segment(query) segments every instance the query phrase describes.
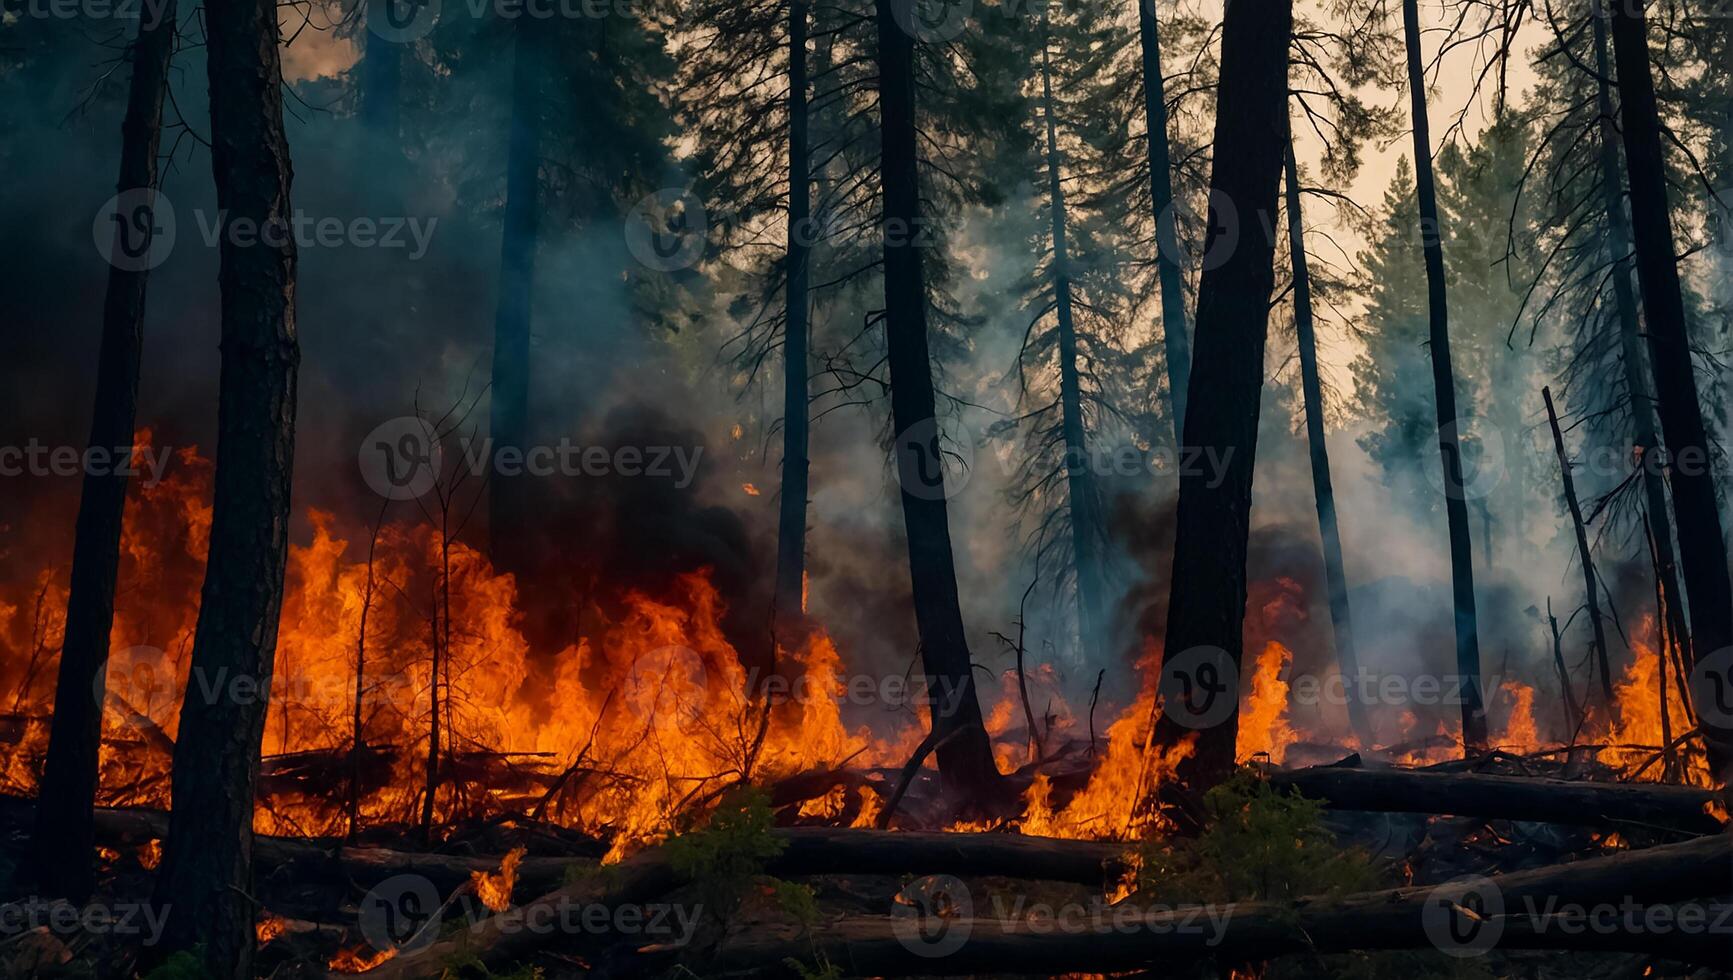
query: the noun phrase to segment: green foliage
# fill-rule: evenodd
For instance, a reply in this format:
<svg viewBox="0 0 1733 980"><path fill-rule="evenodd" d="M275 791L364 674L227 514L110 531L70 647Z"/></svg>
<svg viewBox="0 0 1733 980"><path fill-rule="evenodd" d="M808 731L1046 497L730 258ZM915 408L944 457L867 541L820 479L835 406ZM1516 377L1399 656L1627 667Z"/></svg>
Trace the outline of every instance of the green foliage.
<svg viewBox="0 0 1733 980"><path fill-rule="evenodd" d="M781 853L786 844L770 834L774 819L767 793L753 787L739 787L728 792L711 815L706 827L669 839L665 846L672 865L677 872L692 879L704 894L706 905L724 914L738 906L754 878L760 874L768 861Z"/></svg>
<svg viewBox="0 0 1733 980"><path fill-rule="evenodd" d="M818 919L818 907L814 890L808 885L780 880L776 880L773 885L773 898L777 906L786 914L795 919L804 927L809 927Z"/></svg>
<svg viewBox="0 0 1733 980"><path fill-rule="evenodd" d="M203 963L203 951L201 946L192 950L177 951L154 968L144 975L143 980L211 980L210 974L206 970Z"/></svg>
<svg viewBox="0 0 1733 980"><path fill-rule="evenodd" d="M465 951L446 958L441 973L441 980L454 980L466 976L478 976L496 980L543 980L545 972L541 966L523 964L507 973L497 973L489 969L483 961L474 953Z"/></svg>
<svg viewBox="0 0 1733 980"><path fill-rule="evenodd" d="M1323 804L1299 796L1281 794L1248 769L1206 793L1207 827L1198 837L1146 844L1142 856L1141 886L1163 902L1220 903L1242 901L1288 902L1303 896L1328 895L1376 888L1381 876L1375 863L1363 852L1340 846L1322 822Z"/></svg>

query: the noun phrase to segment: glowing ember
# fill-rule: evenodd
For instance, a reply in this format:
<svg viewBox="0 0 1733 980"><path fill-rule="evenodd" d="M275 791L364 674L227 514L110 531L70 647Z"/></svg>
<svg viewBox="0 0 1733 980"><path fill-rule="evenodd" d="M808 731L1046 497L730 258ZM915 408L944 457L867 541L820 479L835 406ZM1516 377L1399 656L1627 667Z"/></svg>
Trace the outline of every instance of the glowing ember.
<svg viewBox="0 0 1733 980"><path fill-rule="evenodd" d="M376 968L396 955L396 949L374 951L365 944L351 949L341 950L328 961L327 968L334 972L346 974L360 974Z"/></svg>

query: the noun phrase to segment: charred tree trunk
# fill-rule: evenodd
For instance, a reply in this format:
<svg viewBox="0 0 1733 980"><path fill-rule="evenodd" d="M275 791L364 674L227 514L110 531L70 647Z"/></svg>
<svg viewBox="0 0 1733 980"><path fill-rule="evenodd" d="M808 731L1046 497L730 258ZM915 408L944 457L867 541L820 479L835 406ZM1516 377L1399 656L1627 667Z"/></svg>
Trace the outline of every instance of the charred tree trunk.
<svg viewBox="0 0 1733 980"><path fill-rule="evenodd" d="M1619 132L1612 95L1612 77L1604 18L1592 17L1599 79L1597 96L1600 119L1600 158L1604 206L1608 216L1608 252L1614 265L1613 284L1619 327L1623 373L1631 406L1632 423L1652 538L1658 588L1662 595L1667 628L1682 649L1690 649L1690 634L1685 618L1673 538L1673 528L1662 470L1661 442L1658 435L1634 287L1630 224L1625 211L1623 170L1618 154Z"/></svg>
<svg viewBox="0 0 1733 980"><path fill-rule="evenodd" d="M807 500L809 484L809 294L811 248L815 238L811 215L812 204L807 55L809 0L791 0L789 26L789 183L786 307L784 333L784 388L782 484L779 511L777 566L773 614L775 621L795 621L804 613Z"/></svg>
<svg viewBox="0 0 1733 980"><path fill-rule="evenodd" d="M1592 560L1588 538L1550 388L1543 387L1543 397L1555 448L1555 454L1560 465L1563 494L1572 519L1584 578L1586 602L1594 639L1594 648L1606 705L1610 712L1615 709L1605 631L1599 600L1599 589Z"/></svg>
<svg viewBox="0 0 1733 980"><path fill-rule="evenodd" d="M1483 753L1487 744L1487 730L1482 692L1471 538L1464 490L1448 320L1447 286L1430 143L1427 103L1417 0L1403 0L1403 10L1417 190L1423 251L1428 283L1429 338L1451 560L1457 669L1461 677L1464 754Z"/></svg>
<svg viewBox="0 0 1733 980"><path fill-rule="evenodd" d="M533 288L538 221L540 82L544 65L542 37L547 27L535 18L525 17L516 20L502 248L493 350L490 423L493 453L523 451L528 439ZM508 477L496 472L489 475L489 517L492 561L502 571L523 572L530 540L526 478L520 473Z"/></svg>
<svg viewBox="0 0 1733 980"><path fill-rule="evenodd" d="M1214 143L1210 225L1212 240L1231 217L1215 212L1213 201L1233 201L1247 230L1226 261L1204 272L1199 294L1195 359L1190 377L1184 442L1226 461L1221 480L1190 471L1181 474L1177 532L1164 657L1172 658L1202 647L1226 651L1230 665L1237 667L1242 653L1249 521L1270 297L1274 286L1274 240L1251 231L1257 216L1275 214L1283 146L1269 134L1285 132L1288 50L1292 27L1292 0L1230 3L1224 19L1218 109ZM1234 767L1238 720L1237 683L1220 695L1230 699L1227 719L1198 731L1196 752L1179 770L1187 785L1198 790L1224 779ZM1191 733L1172 710L1161 717L1164 744Z"/></svg>
<svg viewBox="0 0 1733 980"><path fill-rule="evenodd" d="M1048 22L1043 14L1042 102L1046 139L1052 261L1058 335L1062 425L1078 611L1079 647L1088 663L1098 663L1100 647L1105 638L1105 592L1099 548L1102 536L1096 490L1090 469L1082 406L1078 347L1071 288L1066 206L1061 175L1063 160L1057 144L1057 129L1054 115Z"/></svg>
<svg viewBox="0 0 1733 980"><path fill-rule="evenodd" d="M1354 641L1350 605L1327 447L1307 254L1305 249L1303 216L1296 163L1290 138L1285 156L1286 198L1293 275L1294 311L1311 468L1338 666L1348 688L1347 707L1351 726L1364 751L1373 749L1373 731L1358 692L1359 665Z"/></svg>
<svg viewBox="0 0 1733 980"><path fill-rule="evenodd" d="M1650 67L1642 0L1613 6L1611 29L1621 97L1622 129L1630 181L1632 230L1660 419L1671 465L1672 498L1691 627L1693 660L1698 663L1733 644L1733 591L1692 359L1682 291L1676 263L1659 114ZM1725 711L1699 712L1713 770L1724 777L1733 762L1733 729L1717 721Z"/></svg>
<svg viewBox="0 0 1733 980"><path fill-rule="evenodd" d="M999 776L981 715L961 613L948 520L947 498L928 339L926 288L918 235L922 222L919 203L914 40L898 23L896 6L908 0L876 0L880 98L886 340L901 503L904 515L914 607L934 730L946 738L938 753L941 775L947 784L972 795L997 786Z"/></svg>
<svg viewBox="0 0 1733 980"><path fill-rule="evenodd" d="M214 178L226 232L239 222L277 231L245 245L225 233L220 251L221 369L215 485L209 552L192 654L192 675L183 704L174 753L170 831L153 899L167 916L162 952L200 948L206 969L214 976L250 976L255 941L251 865L254 795L282 597L288 534L298 360L294 299L297 253L290 227L291 164L283 123L277 8L270 0L219 4L205 8Z"/></svg>
<svg viewBox="0 0 1733 980"><path fill-rule="evenodd" d="M1178 259L1178 236L1172 212L1173 197L1167 111L1160 51L1160 35L1154 0L1138 0L1146 131L1153 207L1155 214L1158 275L1161 293L1164 346L1176 448L1183 443L1185 410L1191 358L1185 310L1185 294Z"/></svg>
<svg viewBox="0 0 1733 980"><path fill-rule="evenodd" d="M85 474L76 526L69 595L49 743L32 846L38 880L51 896L83 899L93 888L92 810L97 789L105 681L128 477L117 471ZM146 256L155 242L147 237L140 251L125 239L119 220L133 221L136 215L116 215L116 245L107 282L89 446L107 451L133 443L139 382L148 271L122 259L128 255ZM163 107L176 35L176 4L169 0L155 20L143 18L132 53L133 69L122 134L118 192L155 195ZM154 217L144 215L143 227L154 228Z"/></svg>

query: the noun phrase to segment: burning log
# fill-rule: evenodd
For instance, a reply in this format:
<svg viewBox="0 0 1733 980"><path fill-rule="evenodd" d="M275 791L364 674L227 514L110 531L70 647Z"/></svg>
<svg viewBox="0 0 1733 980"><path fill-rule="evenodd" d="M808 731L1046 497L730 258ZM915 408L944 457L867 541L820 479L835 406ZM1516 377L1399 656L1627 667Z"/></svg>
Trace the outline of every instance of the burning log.
<svg viewBox="0 0 1733 980"><path fill-rule="evenodd" d="M1325 802L1334 809L1440 814L1583 825L1628 822L1698 833L1716 833L1724 824L1711 807L1718 798L1717 792L1691 787L1654 784L1606 783L1471 773L1340 767L1318 767L1270 774L1273 784Z"/></svg>
<svg viewBox="0 0 1733 980"><path fill-rule="evenodd" d="M1733 960L1724 932L1584 928L1580 912L1573 918L1559 907L1612 903L1646 916L1650 905L1726 893L1733 884L1733 865L1727 837L1717 836L1478 880L1300 900L1291 904L1251 903L1136 911L1127 928L1066 928L1054 920L1036 921L1017 914L948 919L928 932L906 918L854 917L827 924L822 931L790 937L747 934L725 942L708 964L711 974L777 974L818 955L841 968L844 975L908 976L1007 973L1108 973L1150 967L1172 970L1176 958L1225 956L1239 963L1291 954L1320 954L1364 950L1420 949L1432 946L1440 912L1479 923L1500 948L1649 952L1674 960L1724 966ZM1505 912L1480 915L1469 908L1495 892ZM947 956L922 942L966 936Z"/></svg>
<svg viewBox="0 0 1733 980"><path fill-rule="evenodd" d="M890 833L860 829L789 828L771 831L787 845L765 868L767 873L785 877L844 873L990 875L1098 886L1123 876L1127 869L1124 845L991 833ZM660 847L643 852L614 867L612 874L576 882L411 954L394 957L366 975L383 978L410 978L437 974L448 958L457 955L490 968L523 958L559 939L542 930L526 928L526 923L551 921L559 909L597 905L610 908L642 903L687 884Z"/></svg>

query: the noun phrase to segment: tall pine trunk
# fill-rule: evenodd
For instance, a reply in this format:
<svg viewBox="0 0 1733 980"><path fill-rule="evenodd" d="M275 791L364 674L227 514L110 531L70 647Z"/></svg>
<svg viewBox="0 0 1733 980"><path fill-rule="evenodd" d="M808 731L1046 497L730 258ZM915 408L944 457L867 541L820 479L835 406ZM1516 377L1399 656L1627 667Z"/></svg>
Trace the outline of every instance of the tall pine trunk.
<svg viewBox="0 0 1733 980"><path fill-rule="evenodd" d="M784 377L783 451L774 611L776 621L794 621L804 613L806 524L809 481L809 370L808 366L810 254L816 234L811 221L812 205L807 49L809 12L809 0L791 0L789 26L789 185L786 305L784 335Z"/></svg>
<svg viewBox="0 0 1733 980"><path fill-rule="evenodd" d="M1103 539L1096 490L1089 466L1089 458L1081 404L1082 400L1071 286L1066 204L1061 176L1063 160L1058 147L1051 74L1050 30L1044 13L1041 73L1043 89L1042 106L1045 126L1053 274L1056 307L1061 395L1061 416L1078 610L1079 648L1086 663L1101 664L1100 650L1105 638L1105 592L1099 546Z"/></svg>
<svg viewBox="0 0 1733 980"><path fill-rule="evenodd" d="M1417 0L1402 0L1409 86L1411 99L1413 143L1423 252L1428 284L1429 342L1443 473L1452 574L1456 660L1462 699L1461 712L1465 755L1484 752L1488 741L1482 692L1471 538L1464 490L1448 320L1447 285L1430 142L1428 114Z"/></svg>
<svg viewBox="0 0 1733 980"><path fill-rule="evenodd" d="M1184 444L1226 461L1219 479L1201 467L1188 467L1180 476L1178 522L1164 653L1169 662L1207 647L1225 651L1232 666L1242 658L1250 512L1270 298L1274 283L1274 240L1248 227L1228 259L1204 272L1199 291L1195 354L1189 383ZM1288 51L1292 28L1292 0L1237 0L1227 6L1222 32L1220 77L1210 200L1232 200L1245 223L1276 212L1283 143L1269 135L1285 133ZM1196 753L1180 767L1180 777L1196 791L1226 779L1234 768L1238 721L1237 687L1229 686L1226 719L1197 731ZM1192 733L1172 710L1162 715L1160 741L1169 745ZM1223 215L1211 213L1211 238L1222 232Z"/></svg>
<svg viewBox="0 0 1733 980"><path fill-rule="evenodd" d="M370 26L365 35L361 68L360 115L365 128L394 145L397 134L401 93L402 55L403 44L387 38ZM378 0L369 8L369 16L384 16L385 7L399 0Z"/></svg>
<svg viewBox="0 0 1733 980"><path fill-rule="evenodd" d="M1304 223L1296 160L1290 139L1285 156L1285 185L1293 279L1294 311L1310 459L1339 673L1344 678L1350 724L1364 751L1374 748L1373 735L1365 704L1359 699L1359 671L1327 444L1307 255L1304 240Z"/></svg>
<svg viewBox="0 0 1733 980"><path fill-rule="evenodd" d="M1176 446L1183 444L1186 396L1191 363L1190 342L1187 335L1184 286L1178 260L1178 233L1171 214L1173 199L1167 111L1161 60L1159 25L1155 10L1156 0L1138 0L1147 148L1156 231L1157 263L1161 297L1164 347Z"/></svg>
<svg viewBox="0 0 1733 980"><path fill-rule="evenodd" d="M222 359L213 511L207 565L192 653L192 666L174 751L169 836L153 899L167 916L162 951L201 948L206 970L216 977L251 977L256 912L251 871L253 806L283 590L290 508L298 350L294 310L296 247L289 229L291 166L283 124L277 9L271 0L207 5L206 26L213 166L218 206L225 215L220 261ZM237 222L284 231L243 245L229 231Z"/></svg>
<svg viewBox="0 0 1733 980"><path fill-rule="evenodd" d="M1598 82L1597 100L1600 117L1600 155L1604 207L1608 216L1608 252L1615 269L1612 278L1618 319L1622 364L1652 538L1658 583L1672 637L1681 649L1690 649L1690 634L1686 622L1673 539L1673 525L1658 451L1661 447L1656 424L1647 363L1632 276L1631 233L1624 203L1624 178L1618 150L1619 132L1611 90L1612 80L1604 17L1593 16Z"/></svg>
<svg viewBox="0 0 1733 980"><path fill-rule="evenodd" d="M1660 120L1649 60L1646 26L1641 0L1613 5L1611 27L1619 86L1626 161L1630 180L1632 231L1661 426L1671 464L1672 501L1691 627L1693 660L1698 663L1733 644L1733 593L1689 341L1683 295L1676 262ZM1724 727L1725 712L1705 711L1699 713L1714 771L1724 777L1733 763L1733 728Z"/></svg>
<svg viewBox="0 0 1733 980"><path fill-rule="evenodd" d="M913 601L934 732L941 741L936 751L945 785L973 795L997 788L999 775L983 724L961 612L948 519L928 334L917 152L914 41L899 25L894 6L907 0L876 0L881 129L881 185L883 198L885 323L896 457L908 548Z"/></svg>
<svg viewBox="0 0 1733 980"><path fill-rule="evenodd" d="M494 454L521 452L527 448L528 432L533 291L538 220L540 88L545 48L541 40L548 26L529 16L516 19L501 258L492 361L490 429ZM496 472L489 475L489 518L492 562L501 570L522 573L530 547L528 486L521 472L508 476Z"/></svg>
<svg viewBox="0 0 1733 980"><path fill-rule="evenodd" d="M50 895L83 899L93 888L93 810L97 790L105 679L128 477L117 472L85 474L77 519L69 596L48 751L39 794L32 850L39 882ZM107 451L132 444L135 426L148 270L128 270L120 264L108 271L89 446ZM163 110L176 34L176 4L169 0L155 20L143 18L132 52L133 68L123 130L117 192L155 192Z"/></svg>

